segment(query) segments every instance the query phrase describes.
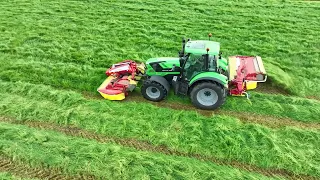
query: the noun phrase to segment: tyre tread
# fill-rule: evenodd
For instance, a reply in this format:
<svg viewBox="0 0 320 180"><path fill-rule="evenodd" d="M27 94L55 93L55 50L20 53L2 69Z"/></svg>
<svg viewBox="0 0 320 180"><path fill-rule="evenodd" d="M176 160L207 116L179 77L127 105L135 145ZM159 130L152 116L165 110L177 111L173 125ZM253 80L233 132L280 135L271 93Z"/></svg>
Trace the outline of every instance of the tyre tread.
<svg viewBox="0 0 320 180"><path fill-rule="evenodd" d="M198 108L203 109L209 110L213 110L218 108L223 105L226 101L227 94L225 93L225 89L219 84L216 82L207 81L203 81L203 82L197 84L191 91L190 95L192 103ZM222 98L218 100L218 102L214 105L210 107L204 107L197 102L195 92L198 92L201 88L203 86L215 86L215 89L219 89L219 92L216 92L221 95L222 95Z"/></svg>
<svg viewBox="0 0 320 180"><path fill-rule="evenodd" d="M144 98L148 100L154 101L158 102L156 101L160 101L166 98L168 94L168 93L165 87L161 83L154 81L146 80L143 84L142 89L141 87L141 92ZM158 89L159 87L161 92L162 91L164 92L162 97L156 100L152 100L149 98L148 97L145 92L145 88L146 89L145 87L149 87L151 85L153 85L157 87Z"/></svg>

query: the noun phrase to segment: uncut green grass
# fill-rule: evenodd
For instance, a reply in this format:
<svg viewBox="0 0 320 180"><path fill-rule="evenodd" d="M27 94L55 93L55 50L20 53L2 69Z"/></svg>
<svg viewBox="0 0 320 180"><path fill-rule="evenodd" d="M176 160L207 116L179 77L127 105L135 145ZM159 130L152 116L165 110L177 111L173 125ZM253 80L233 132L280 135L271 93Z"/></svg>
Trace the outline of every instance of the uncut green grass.
<svg viewBox="0 0 320 180"><path fill-rule="evenodd" d="M123 1L91 1L87 2L59 1L29 1L23 0L0 4L0 33L0 51L1 61L14 66L17 60L46 63L73 63L92 68L86 69L95 75L94 79L99 76L98 71L124 59L137 59L143 61L149 58L159 56L176 56L180 48L180 40L184 36L194 39L205 39L208 32L213 32L213 39L221 43L224 56L239 54L246 55L260 55L264 60L267 72L276 84L298 96L313 96L320 97L319 71L320 67L320 42L318 38L320 34L320 23L319 19L320 9L320 3L306 3L302 2L249 0L245 1L211 1L207 0L193 1L157 1L149 0L141 2L132 0ZM27 67L33 71L40 70L35 62L35 67L31 64ZM24 70L12 70L9 66L0 70L19 72ZM64 73L74 73L71 68ZM61 77L55 81L64 81ZM45 78L52 78L49 73ZM99 85L92 81L96 87ZM84 69L82 73L88 73ZM51 83L61 85L55 82Z"/></svg>
<svg viewBox="0 0 320 180"><path fill-rule="evenodd" d="M148 103L124 102L126 103L95 100L88 100L82 97L82 95L71 91L56 90L48 86L17 83L16 87L10 83L1 83L6 85L1 87L0 100L0 115L11 116L21 120L28 119L38 121L52 122L60 124L72 124L88 130L110 136L135 138L141 140L146 140L156 145L165 145L172 149L185 152L196 153L215 157L227 160L237 160L242 162L254 164L261 167L269 167L286 169L294 172L298 174L307 174L320 177L320 145L319 143L320 135L319 131L293 128L286 128L272 129L254 124L243 124L237 119L224 116L215 116L211 118L200 116L195 112L189 111L179 111L156 107Z"/></svg>
<svg viewBox="0 0 320 180"><path fill-rule="evenodd" d="M19 125L0 123L0 145L1 154L19 159L26 162L32 166L37 167L59 167L69 174L86 173L92 174L101 178L124 179L203 179L213 178L216 179L234 178L255 179L270 179L261 175L240 170L224 166L220 166L210 163L187 158L170 156L154 153L138 151L113 144L99 143L95 141L73 137L69 137L57 132L50 131L38 130Z"/></svg>

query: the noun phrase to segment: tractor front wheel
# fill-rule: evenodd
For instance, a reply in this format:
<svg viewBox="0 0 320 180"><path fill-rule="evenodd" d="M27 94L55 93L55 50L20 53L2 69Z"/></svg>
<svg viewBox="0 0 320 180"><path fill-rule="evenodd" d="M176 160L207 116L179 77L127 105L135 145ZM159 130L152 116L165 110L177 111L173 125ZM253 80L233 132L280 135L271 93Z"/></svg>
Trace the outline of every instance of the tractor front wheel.
<svg viewBox="0 0 320 180"><path fill-rule="evenodd" d="M208 110L212 110L216 109L221 106L225 102L226 96L224 88L220 87L218 84L209 82L204 82L196 85L192 90L190 94L191 98L191 100L194 106L200 109Z"/></svg>
<svg viewBox="0 0 320 180"><path fill-rule="evenodd" d="M155 81L151 81L147 80L148 81L145 81L141 89L141 92L144 98L148 100L157 102L162 100L166 97L168 93L165 87L160 83Z"/></svg>

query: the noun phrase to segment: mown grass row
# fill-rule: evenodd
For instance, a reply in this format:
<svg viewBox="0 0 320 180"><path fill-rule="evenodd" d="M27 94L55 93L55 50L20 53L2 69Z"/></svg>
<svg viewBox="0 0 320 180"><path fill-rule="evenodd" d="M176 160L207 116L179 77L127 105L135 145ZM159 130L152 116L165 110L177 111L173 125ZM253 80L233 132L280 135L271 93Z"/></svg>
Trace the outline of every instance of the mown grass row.
<svg viewBox="0 0 320 180"><path fill-rule="evenodd" d="M79 91L83 91L94 92L98 94L96 90L106 77L105 76L105 69L101 68L96 69L89 66L84 66L71 63L67 64L61 63L48 63L31 61L31 59L25 60L21 59L14 62L12 60L8 62L4 60L9 56L0 56L0 80L13 81L20 81L29 82L37 84L44 84L53 86L58 88L71 89ZM309 122L320 122L320 102L318 101L295 97L289 97L281 95L255 93L254 90L251 94L251 104L243 97L228 97L226 103L221 109L242 112L250 112L265 115L269 115L277 117L285 117L300 121ZM191 103L189 99L176 97L171 93L169 100L173 102L178 101L187 103ZM135 90L140 93L138 88Z"/></svg>
<svg viewBox="0 0 320 180"><path fill-rule="evenodd" d="M5 62L21 59L53 63L75 63L100 68L109 66L124 59L138 59L144 61L149 58L159 56L176 56L180 48L180 40L184 36L194 39L207 39L206 34L212 31L214 40L221 42L223 52L225 56L237 54L250 55L260 55L264 60L268 74L274 79L276 84L298 95L311 95L320 97L319 73L320 45L318 40L320 24L318 17L320 7L319 3L308 3L269 1L210 1L206 0L182 2L173 0L167 1L156 1L150 0L142 2L129 0L124 2L110 1L90 1L90 3L80 2L75 3L68 1L61 2L47 1L25 1L13 2L0 5L1 12L0 23L1 28L0 47L1 56L6 55Z"/></svg>
<svg viewBox="0 0 320 180"><path fill-rule="evenodd" d="M89 174L102 178L123 179L160 179L167 178L180 179L191 178L200 179L213 178L222 179L227 176L230 178L261 179L269 179L259 174L251 173L223 166L220 166L207 162L198 161L193 159L163 155L158 153L143 152L113 144L99 143L95 141L74 137L69 137L57 132L50 131L38 130L20 125L16 125L4 123L0 123L0 140L1 144L0 148L2 153L6 155L26 162L32 166L37 167L46 167L61 168L67 173L72 175L80 173Z"/></svg>
<svg viewBox="0 0 320 180"><path fill-rule="evenodd" d="M242 162L249 163L262 167L282 168L297 173L319 176L319 146L320 133L316 131L289 128L271 129L252 124L242 124L238 119L222 116L215 116L211 118L200 116L196 112L178 111L155 107L148 103L137 103L133 102L123 103L85 99L80 94L70 91L56 90L48 86L27 84L23 83L15 83L1 82L2 85L0 97L0 114L12 116L22 120L25 119L75 125L82 128L109 136L126 137L135 138L139 140L146 140L156 145L163 145L167 146L171 149L178 150L182 152L194 153L211 156L227 160L237 160Z"/></svg>
<svg viewBox="0 0 320 180"><path fill-rule="evenodd" d="M9 172L0 172L0 179L3 180L36 180L38 179L34 179L32 178L33 179L28 178L18 177L14 175L13 175Z"/></svg>
<svg viewBox="0 0 320 180"><path fill-rule="evenodd" d="M278 94L268 94L256 92L253 90L247 91L250 95L249 100L244 97L238 97L228 96L226 101L224 105L219 109L223 110L237 112L246 112L255 114L266 115L274 117L282 117L304 122L320 122L320 103L318 100L314 100L297 97ZM181 97L175 96L172 91L170 95L166 100L173 103L177 101L179 102L191 104L190 98L186 97Z"/></svg>

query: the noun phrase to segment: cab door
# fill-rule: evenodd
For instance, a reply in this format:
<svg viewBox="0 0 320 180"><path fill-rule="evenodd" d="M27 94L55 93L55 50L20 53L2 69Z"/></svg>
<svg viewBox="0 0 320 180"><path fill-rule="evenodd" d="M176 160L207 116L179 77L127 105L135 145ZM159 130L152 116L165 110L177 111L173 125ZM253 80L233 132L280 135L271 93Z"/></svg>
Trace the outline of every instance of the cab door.
<svg viewBox="0 0 320 180"><path fill-rule="evenodd" d="M173 83L175 94L187 95L189 88L189 83L192 78L198 74L204 71L205 71L205 65L204 56L202 55L196 55L190 54L186 61L185 62L182 67L182 71L180 76L174 76L173 79Z"/></svg>

